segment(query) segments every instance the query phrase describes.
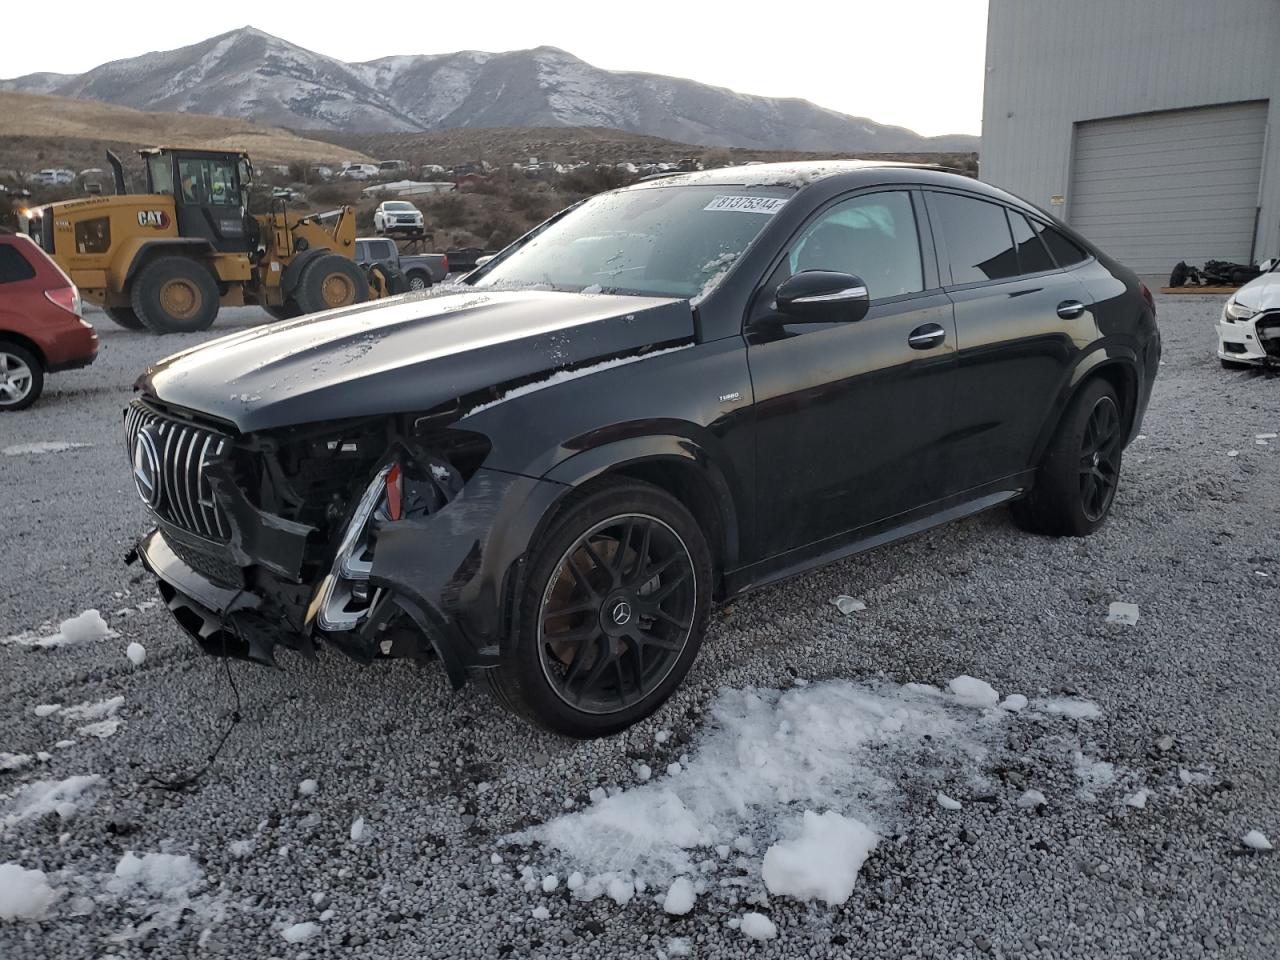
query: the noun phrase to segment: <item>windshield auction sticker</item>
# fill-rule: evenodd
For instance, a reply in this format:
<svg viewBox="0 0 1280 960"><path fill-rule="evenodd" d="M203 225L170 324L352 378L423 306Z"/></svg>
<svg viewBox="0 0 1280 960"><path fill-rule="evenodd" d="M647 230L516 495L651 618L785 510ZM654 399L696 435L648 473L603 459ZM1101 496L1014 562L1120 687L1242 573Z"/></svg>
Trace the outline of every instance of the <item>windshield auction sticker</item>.
<svg viewBox="0 0 1280 960"><path fill-rule="evenodd" d="M772 215L782 208L786 202L786 198L759 196L737 195L717 195L702 209L712 211L745 212Z"/></svg>

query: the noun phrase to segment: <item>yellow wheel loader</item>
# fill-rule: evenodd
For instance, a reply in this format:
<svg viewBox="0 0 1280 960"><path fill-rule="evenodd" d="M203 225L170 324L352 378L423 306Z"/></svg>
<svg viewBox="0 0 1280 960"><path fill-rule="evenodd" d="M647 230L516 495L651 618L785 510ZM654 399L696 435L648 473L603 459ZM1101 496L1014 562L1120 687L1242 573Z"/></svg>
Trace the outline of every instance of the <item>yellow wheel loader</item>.
<svg viewBox="0 0 1280 960"><path fill-rule="evenodd" d="M360 303L388 292L390 285L378 271L371 274L354 262L356 228L354 208L346 206L325 213L302 216L289 213L285 199L272 199L269 213L255 216L248 213L248 191L253 170L245 153L161 148L141 151L146 167L146 194L128 194L120 158L109 152L117 193L55 203L35 212L27 230L78 286L85 299L100 305L119 326L161 333L199 331L211 326L221 306L259 305L277 319Z"/></svg>

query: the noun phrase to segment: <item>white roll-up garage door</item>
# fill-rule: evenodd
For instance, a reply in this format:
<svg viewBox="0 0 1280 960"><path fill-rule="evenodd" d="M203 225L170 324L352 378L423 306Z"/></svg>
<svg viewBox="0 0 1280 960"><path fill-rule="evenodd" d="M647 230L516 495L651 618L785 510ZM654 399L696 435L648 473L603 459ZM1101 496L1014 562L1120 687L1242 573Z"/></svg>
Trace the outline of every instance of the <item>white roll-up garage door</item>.
<svg viewBox="0 0 1280 960"><path fill-rule="evenodd" d="M1249 258L1254 229L1267 119L1266 101L1082 122L1076 126L1071 189L1068 199L1069 223L1106 252L1140 274L1166 275L1180 259L1196 266L1210 259L1244 262Z"/></svg>

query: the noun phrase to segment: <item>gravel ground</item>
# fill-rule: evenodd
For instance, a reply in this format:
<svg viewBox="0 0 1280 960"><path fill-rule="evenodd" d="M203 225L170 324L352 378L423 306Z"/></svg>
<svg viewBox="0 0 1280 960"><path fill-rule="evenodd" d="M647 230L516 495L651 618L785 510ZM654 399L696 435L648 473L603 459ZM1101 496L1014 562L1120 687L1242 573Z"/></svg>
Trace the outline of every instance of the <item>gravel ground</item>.
<svg viewBox="0 0 1280 960"><path fill-rule="evenodd" d="M582 745L535 732L508 718L476 687L452 694L438 669L391 663L362 669L336 656L282 657L282 671L232 663L244 713L218 761L193 791L169 792L147 784L200 766L226 727L234 704L222 665L197 654L122 555L146 523L120 449L120 410L143 363L202 337L154 338L113 328L101 315L102 354L93 368L56 377L38 407L0 421L0 447L56 439L89 445L59 453L0 456L1 636L38 629L95 606L120 636L52 651L0 645L0 752L54 754L27 770L0 773L0 795L30 781L99 773L104 781L70 820L51 814L5 827L8 800L0 800L0 861L44 870L66 893L42 923L0 921L0 957L59 957L655 957L682 936L696 957L1275 957L1280 951L1280 860L1239 843L1254 827L1280 841L1280 659L1275 655L1280 622L1280 439L1257 445L1254 434L1280 430L1280 381L1220 369L1212 350L1218 299L1182 297L1159 302L1166 361L1108 525L1088 541L1042 539L1019 533L998 510L752 594L718 615L691 677L658 715L616 739ZM527 853L503 839L509 832L560 816L566 795L584 803L591 788L634 785L637 760L658 769L695 747L705 710L722 686L788 687L799 677L863 679L881 672L893 682L937 683L968 673L1009 692L1085 695L1104 711L1096 721L1024 715L1002 725L998 749L984 762L993 788L981 792L925 762L900 769L900 823L871 855L847 904L833 908L781 898L753 907L708 894L687 917L667 916L649 895L620 906L528 891L511 874ZM112 894L103 883L128 850L192 855L207 879L191 898ZM37 718L35 704L97 702L123 695L117 734L54 750L72 728L57 716ZM1082 794L1064 752L1073 743L1154 791L1144 811L1125 807L1116 788ZM751 941L725 921L759 908L778 925L777 941ZM1139 604L1136 626L1105 623L1110 601ZM317 920L320 932L298 946L285 941L283 927ZM842 616L830 602L843 592L866 600L866 611ZM1050 802L1032 812L1014 803L1033 784ZM123 653L130 640L146 645L146 663L136 668ZM942 788L965 806L945 811L934 800ZM242 310L213 331L255 321ZM299 797L299 782L316 779L316 794ZM349 830L357 817L367 826L357 843Z"/></svg>

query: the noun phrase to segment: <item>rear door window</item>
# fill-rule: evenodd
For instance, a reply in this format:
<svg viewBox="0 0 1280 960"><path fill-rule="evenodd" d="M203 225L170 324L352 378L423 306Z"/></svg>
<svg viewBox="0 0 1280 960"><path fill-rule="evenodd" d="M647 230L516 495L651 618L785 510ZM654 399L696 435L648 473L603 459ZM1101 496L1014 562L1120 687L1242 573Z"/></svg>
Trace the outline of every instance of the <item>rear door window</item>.
<svg viewBox="0 0 1280 960"><path fill-rule="evenodd" d="M1003 206L956 194L930 193L929 208L935 231L941 234L950 265L952 283L957 285L1000 280L1017 276L1019 272L1018 255Z"/></svg>
<svg viewBox="0 0 1280 960"><path fill-rule="evenodd" d="M32 279L35 275L35 270L18 249L12 246L0 245L0 284L13 283Z"/></svg>

